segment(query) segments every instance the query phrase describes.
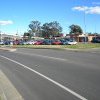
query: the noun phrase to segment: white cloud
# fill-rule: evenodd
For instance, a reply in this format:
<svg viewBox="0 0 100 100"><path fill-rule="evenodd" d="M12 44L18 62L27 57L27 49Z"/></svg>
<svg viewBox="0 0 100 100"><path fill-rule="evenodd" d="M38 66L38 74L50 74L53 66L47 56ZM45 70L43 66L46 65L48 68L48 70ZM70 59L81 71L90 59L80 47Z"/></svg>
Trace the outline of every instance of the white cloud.
<svg viewBox="0 0 100 100"><path fill-rule="evenodd" d="M100 6L91 7L83 6L79 6L71 8L74 10L81 11L85 11L85 13L90 14L100 14Z"/></svg>
<svg viewBox="0 0 100 100"><path fill-rule="evenodd" d="M95 14L100 14L100 6L95 6L97 7L90 7L86 12L86 13Z"/></svg>
<svg viewBox="0 0 100 100"><path fill-rule="evenodd" d="M85 6L78 6L76 7L71 8L74 10L83 11L85 11L89 8Z"/></svg>
<svg viewBox="0 0 100 100"><path fill-rule="evenodd" d="M13 21L9 20L5 21L0 21L0 25L6 25L13 24Z"/></svg>

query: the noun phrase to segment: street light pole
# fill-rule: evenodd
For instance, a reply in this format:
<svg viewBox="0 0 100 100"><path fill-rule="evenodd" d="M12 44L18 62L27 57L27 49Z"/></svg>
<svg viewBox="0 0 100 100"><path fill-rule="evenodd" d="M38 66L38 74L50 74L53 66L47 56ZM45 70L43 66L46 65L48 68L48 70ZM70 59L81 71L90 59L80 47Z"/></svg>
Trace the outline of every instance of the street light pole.
<svg viewBox="0 0 100 100"><path fill-rule="evenodd" d="M86 11L85 3L84 4L84 32L85 38L84 42L86 43L87 42L86 29L86 14L85 9ZM83 1L85 2L85 0Z"/></svg>
<svg viewBox="0 0 100 100"><path fill-rule="evenodd" d="M85 10L85 6L84 9L84 32L85 38L84 42L86 43L86 39L87 41L86 36L86 17Z"/></svg>
<svg viewBox="0 0 100 100"><path fill-rule="evenodd" d="M2 37L1 28L1 24L0 26L0 41L2 41Z"/></svg>

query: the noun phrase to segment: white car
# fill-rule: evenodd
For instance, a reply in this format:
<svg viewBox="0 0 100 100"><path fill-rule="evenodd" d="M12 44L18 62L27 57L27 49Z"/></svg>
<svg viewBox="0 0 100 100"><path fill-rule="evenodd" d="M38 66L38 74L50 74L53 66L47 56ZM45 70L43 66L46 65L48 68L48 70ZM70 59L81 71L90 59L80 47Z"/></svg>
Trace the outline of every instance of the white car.
<svg viewBox="0 0 100 100"><path fill-rule="evenodd" d="M61 41L63 45L74 45L78 43L73 39L62 39Z"/></svg>
<svg viewBox="0 0 100 100"><path fill-rule="evenodd" d="M28 41L25 43L31 45L35 43L37 41L31 40L29 41Z"/></svg>
<svg viewBox="0 0 100 100"><path fill-rule="evenodd" d="M70 45L74 45L78 43L74 40L69 40L67 43Z"/></svg>
<svg viewBox="0 0 100 100"><path fill-rule="evenodd" d="M3 45L5 43L2 41L0 41L0 45Z"/></svg>

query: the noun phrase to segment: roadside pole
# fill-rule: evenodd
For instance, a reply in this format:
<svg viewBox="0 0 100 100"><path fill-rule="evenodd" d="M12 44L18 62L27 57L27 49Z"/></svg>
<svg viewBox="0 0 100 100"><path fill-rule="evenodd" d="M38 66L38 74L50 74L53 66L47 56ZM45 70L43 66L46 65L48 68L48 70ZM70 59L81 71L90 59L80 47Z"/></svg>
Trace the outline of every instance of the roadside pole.
<svg viewBox="0 0 100 100"><path fill-rule="evenodd" d="M87 41L86 28L86 11L85 13L86 8L85 4L86 0L84 0L84 33L85 37L84 40L85 44Z"/></svg>
<svg viewBox="0 0 100 100"><path fill-rule="evenodd" d="M1 24L0 26L0 41L2 41L2 37L1 28Z"/></svg>

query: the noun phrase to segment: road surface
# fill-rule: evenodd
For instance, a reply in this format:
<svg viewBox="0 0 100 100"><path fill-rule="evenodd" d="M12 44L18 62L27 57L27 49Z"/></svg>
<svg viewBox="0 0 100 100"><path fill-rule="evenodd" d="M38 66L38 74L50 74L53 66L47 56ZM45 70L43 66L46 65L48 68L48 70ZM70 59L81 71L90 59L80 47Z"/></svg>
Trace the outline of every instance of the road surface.
<svg viewBox="0 0 100 100"><path fill-rule="evenodd" d="M13 84L19 92L24 99L25 100L100 100L100 53L98 52L83 52L77 51L79 52L74 51L58 50L38 49L24 49L20 48L13 52L5 51L0 50L0 68L5 74Z"/></svg>

